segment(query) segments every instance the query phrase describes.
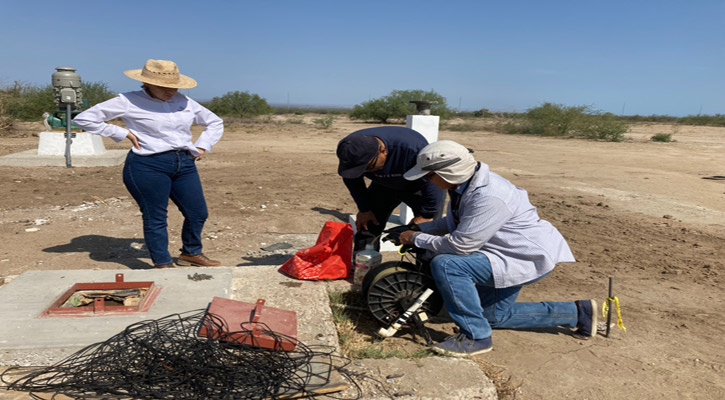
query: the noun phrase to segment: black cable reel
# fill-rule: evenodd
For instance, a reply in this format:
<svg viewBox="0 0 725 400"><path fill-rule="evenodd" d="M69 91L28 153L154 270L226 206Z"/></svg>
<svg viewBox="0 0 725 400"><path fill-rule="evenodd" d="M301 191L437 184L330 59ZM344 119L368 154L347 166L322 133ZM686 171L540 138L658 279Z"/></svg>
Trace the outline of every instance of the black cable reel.
<svg viewBox="0 0 725 400"><path fill-rule="evenodd" d="M425 250L414 248L408 251L415 255L415 264L403 260L404 256L398 261L385 262L371 270L366 274L362 284L362 294L372 315L386 327L392 324L410 308L427 289L432 289L433 293L419 308L429 316L437 315L442 310L443 302L430 273L430 261L424 259Z"/></svg>

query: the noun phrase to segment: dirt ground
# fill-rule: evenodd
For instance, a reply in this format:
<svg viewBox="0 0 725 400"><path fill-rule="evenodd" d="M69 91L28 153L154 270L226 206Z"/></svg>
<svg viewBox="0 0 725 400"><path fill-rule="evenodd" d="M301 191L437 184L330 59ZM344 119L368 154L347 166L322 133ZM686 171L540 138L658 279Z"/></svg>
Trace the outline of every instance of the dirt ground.
<svg viewBox="0 0 725 400"><path fill-rule="evenodd" d="M647 399L652 398L725 399L725 349L721 343L725 330L725 180L704 178L725 175L724 150L725 128L649 124L632 126L625 142L615 143L496 134L484 129L461 132L442 130L439 138L455 140L475 150L477 158L528 192L541 217L553 223L566 237L578 262L559 265L549 277L521 291L521 301L561 301L590 298L606 300L609 277L613 277L615 295L620 299L626 332L613 327L610 337L578 342L565 331L494 331L494 351L479 357L503 371L518 388L516 399ZM267 246L282 242L293 244L293 250L310 246L326 220L347 221L347 214L357 211L336 171L335 144L346 133L373 126L338 117L330 130L318 129L311 116L277 116L265 121L231 123L211 154L198 163L211 215L205 230L205 252L229 266L282 263L290 253L262 251ZM0 167L0 276L17 275L26 270L148 268L150 261L143 248L140 213L121 182L121 166L98 168L39 168ZM36 148L41 124L22 125L20 134L4 138L0 156ZM170 206L171 251L179 247L180 213ZM648 139L656 133L671 133L675 142L659 144ZM129 148L128 144L105 141L108 149Z"/></svg>

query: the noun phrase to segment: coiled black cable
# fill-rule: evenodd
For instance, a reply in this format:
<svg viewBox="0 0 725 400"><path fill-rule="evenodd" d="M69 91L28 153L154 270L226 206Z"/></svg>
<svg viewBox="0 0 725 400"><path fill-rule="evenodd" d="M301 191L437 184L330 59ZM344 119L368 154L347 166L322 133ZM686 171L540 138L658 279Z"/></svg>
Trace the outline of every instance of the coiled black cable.
<svg viewBox="0 0 725 400"><path fill-rule="evenodd" d="M120 333L103 342L88 346L55 365L30 369L18 367L8 368L0 377L10 390L27 391L36 399L43 399L36 393L53 393L52 398L59 394L78 399L91 397L113 399L163 399L186 400L215 399L225 400L240 399L278 399L302 394L315 395L314 389L329 383L334 369L340 372L359 390L357 385L343 369L350 361L333 353L334 348L327 346L308 346L292 338L272 331L263 324L256 323L265 336L274 339L274 349L259 347L257 343L245 344L227 340L244 335L254 338L249 327L242 325L239 330L231 331L222 318L204 311L192 311L132 324ZM294 344L294 350L282 351L282 344ZM198 335L202 328L211 333L206 338ZM333 394L326 394L327 398L335 398Z"/></svg>

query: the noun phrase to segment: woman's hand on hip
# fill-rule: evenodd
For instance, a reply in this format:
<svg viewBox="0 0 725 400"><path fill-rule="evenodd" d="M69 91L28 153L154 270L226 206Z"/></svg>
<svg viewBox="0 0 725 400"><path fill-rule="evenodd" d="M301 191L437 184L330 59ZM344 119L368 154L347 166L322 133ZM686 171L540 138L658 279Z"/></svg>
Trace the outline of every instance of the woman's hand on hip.
<svg viewBox="0 0 725 400"><path fill-rule="evenodd" d="M200 153L200 155L194 157L194 160L197 161L202 159L206 151L205 149L197 147L197 149Z"/></svg>
<svg viewBox="0 0 725 400"><path fill-rule="evenodd" d="M126 138L130 140L135 148L139 150L141 149L138 139L130 130Z"/></svg>

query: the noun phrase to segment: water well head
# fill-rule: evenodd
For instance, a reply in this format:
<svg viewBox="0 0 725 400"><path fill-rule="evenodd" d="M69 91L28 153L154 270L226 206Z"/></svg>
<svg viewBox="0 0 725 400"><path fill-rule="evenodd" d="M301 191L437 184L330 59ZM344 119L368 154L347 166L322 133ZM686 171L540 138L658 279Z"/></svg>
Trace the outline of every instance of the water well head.
<svg viewBox="0 0 725 400"><path fill-rule="evenodd" d="M418 115L430 115L431 107L433 104L437 104L439 102L435 101L419 100L415 100L413 101L408 102L414 104L415 104L417 109Z"/></svg>

